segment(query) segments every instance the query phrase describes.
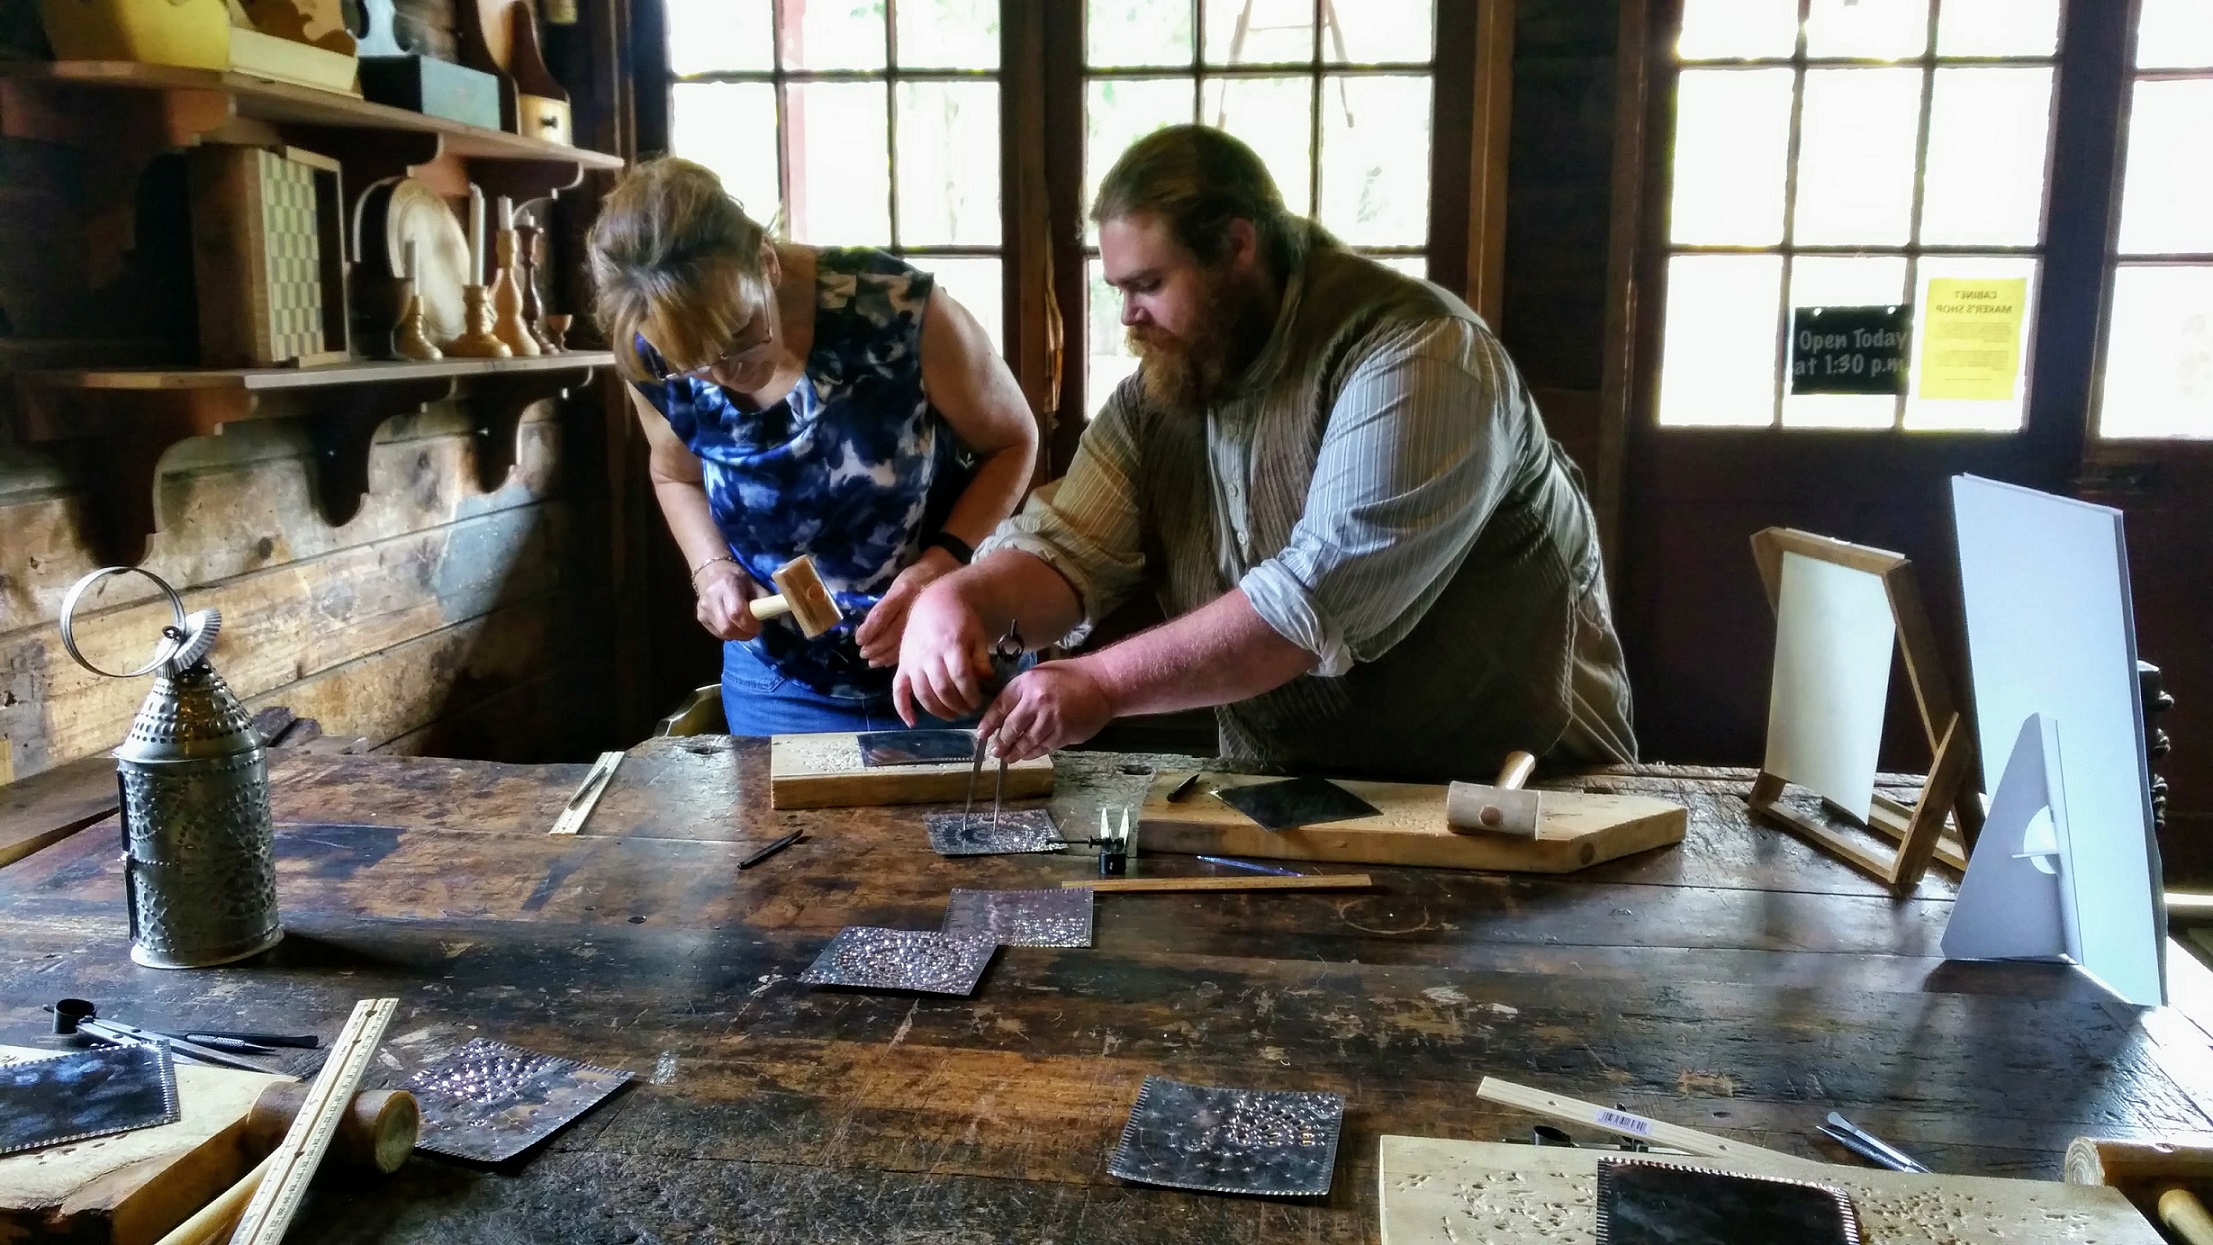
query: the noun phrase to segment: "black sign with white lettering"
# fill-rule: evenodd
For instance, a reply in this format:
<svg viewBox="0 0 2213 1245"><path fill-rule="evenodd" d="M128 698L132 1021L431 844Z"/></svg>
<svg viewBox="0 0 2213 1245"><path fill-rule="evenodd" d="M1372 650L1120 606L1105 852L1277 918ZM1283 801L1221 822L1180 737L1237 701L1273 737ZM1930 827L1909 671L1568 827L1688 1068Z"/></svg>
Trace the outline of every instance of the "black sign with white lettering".
<svg viewBox="0 0 2213 1245"><path fill-rule="evenodd" d="M1905 391L1910 329L1910 309L1903 305L1794 308L1791 347L1791 394L1897 395Z"/></svg>

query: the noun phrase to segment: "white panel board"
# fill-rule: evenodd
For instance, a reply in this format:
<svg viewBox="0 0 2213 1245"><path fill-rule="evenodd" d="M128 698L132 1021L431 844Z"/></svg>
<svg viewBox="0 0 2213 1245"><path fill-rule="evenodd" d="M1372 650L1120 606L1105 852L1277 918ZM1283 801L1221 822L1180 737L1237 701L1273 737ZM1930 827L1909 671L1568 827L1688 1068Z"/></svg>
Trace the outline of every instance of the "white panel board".
<svg viewBox="0 0 2213 1245"><path fill-rule="evenodd" d="M1764 770L1817 793L1865 821L1870 812L1895 642L1895 621L1882 578L1876 574L1786 551L1781 562L1777 635Z"/></svg>
<svg viewBox="0 0 2213 1245"><path fill-rule="evenodd" d="M2072 882L2084 967L2129 1002L2147 1006L2164 1002L2162 967L2164 918L2157 847L2153 834L2130 592L2120 511L1963 475L1952 484L1981 758L1990 790L2026 718L2035 713L2055 724L2070 850L2061 877Z"/></svg>

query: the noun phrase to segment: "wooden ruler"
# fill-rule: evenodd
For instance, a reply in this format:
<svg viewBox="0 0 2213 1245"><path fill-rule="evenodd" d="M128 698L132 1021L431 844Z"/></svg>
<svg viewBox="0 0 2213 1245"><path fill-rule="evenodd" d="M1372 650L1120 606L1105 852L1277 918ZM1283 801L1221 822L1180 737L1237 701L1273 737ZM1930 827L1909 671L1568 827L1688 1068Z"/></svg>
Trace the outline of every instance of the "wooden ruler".
<svg viewBox="0 0 2213 1245"><path fill-rule="evenodd" d="M1487 1076L1478 1087L1478 1097L1540 1114L1663 1145L1702 1157L1756 1160L1788 1167L1818 1168L1825 1165L1782 1152L1729 1140L1702 1132Z"/></svg>
<svg viewBox="0 0 2213 1245"><path fill-rule="evenodd" d="M1190 892L1213 891L1370 889L1375 885L1368 874L1317 875L1298 877L1259 876L1255 877L1178 877L1132 878L1066 881L1061 884L1064 889L1092 889L1099 892Z"/></svg>
<svg viewBox="0 0 2213 1245"><path fill-rule="evenodd" d="M578 833L608 786L615 770L626 754L621 751L608 751L601 754L548 833L559 835L574 835Z"/></svg>
<svg viewBox="0 0 2213 1245"><path fill-rule="evenodd" d="M292 1124L268 1162L266 1173L245 1209L230 1245L280 1245L317 1169L350 1104L399 1002L394 998L360 1000L340 1034Z"/></svg>

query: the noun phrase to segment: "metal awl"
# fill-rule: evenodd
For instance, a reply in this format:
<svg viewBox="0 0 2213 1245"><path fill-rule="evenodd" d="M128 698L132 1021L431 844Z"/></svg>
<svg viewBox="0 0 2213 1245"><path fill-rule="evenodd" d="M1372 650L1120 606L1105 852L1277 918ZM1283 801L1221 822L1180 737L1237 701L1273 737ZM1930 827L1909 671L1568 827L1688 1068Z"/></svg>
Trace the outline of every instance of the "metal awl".
<svg viewBox="0 0 2213 1245"><path fill-rule="evenodd" d="M967 825L972 812L976 786L980 776L988 745L987 737L979 731L977 736L962 824ZM1018 631L1018 623L1010 621L1008 629L992 648L993 658L1011 660L1020 657L1023 647ZM1002 755L998 760L992 811L992 824L995 831L999 823L1008 763Z"/></svg>

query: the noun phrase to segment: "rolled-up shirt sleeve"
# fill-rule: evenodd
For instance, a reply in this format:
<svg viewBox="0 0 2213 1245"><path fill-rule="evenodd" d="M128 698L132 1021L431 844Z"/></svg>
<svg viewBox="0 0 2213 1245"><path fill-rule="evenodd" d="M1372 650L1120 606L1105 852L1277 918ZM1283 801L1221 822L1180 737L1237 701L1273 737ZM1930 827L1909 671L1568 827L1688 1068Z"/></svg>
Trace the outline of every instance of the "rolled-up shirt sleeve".
<svg viewBox="0 0 2213 1245"><path fill-rule="evenodd" d="M1315 673L1333 678L1383 655L1418 624L1466 557L1504 492L1513 456L1508 439L1517 423L1514 404L1527 403L1494 339L1471 323L1445 318L1398 331L1382 341L1348 379L1331 412L1301 516L1283 550L1250 569L1239 584L1260 617L1285 638L1318 656Z"/></svg>
<svg viewBox="0 0 2213 1245"><path fill-rule="evenodd" d="M1117 391L1086 429L1066 475L1036 490L1021 510L1002 523L976 550L977 559L1005 549L1031 554L1054 568L1077 593L1084 620L1059 643L1070 646L1081 643L1098 621L1137 590L1144 580L1146 565L1140 533L1141 516L1134 481L1137 452L1132 423L1137 414L1125 391Z"/></svg>

